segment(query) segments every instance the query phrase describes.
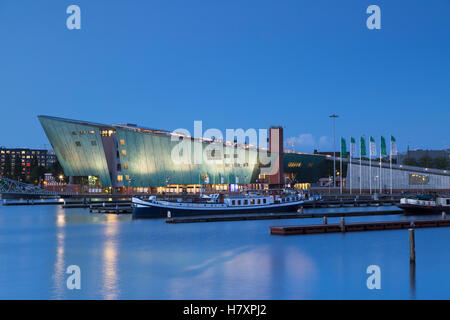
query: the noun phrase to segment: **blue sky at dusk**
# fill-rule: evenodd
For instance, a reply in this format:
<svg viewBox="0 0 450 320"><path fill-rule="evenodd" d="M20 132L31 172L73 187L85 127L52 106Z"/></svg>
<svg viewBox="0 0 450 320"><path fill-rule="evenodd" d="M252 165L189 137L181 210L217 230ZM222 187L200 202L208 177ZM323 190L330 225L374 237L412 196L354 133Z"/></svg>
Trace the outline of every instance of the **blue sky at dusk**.
<svg viewBox="0 0 450 320"><path fill-rule="evenodd" d="M296 137L296 150L310 152L315 148L331 150L331 113L338 113L336 136L378 136L393 134L397 139L399 149L405 151L408 144L414 148L450 148L449 133L450 107L450 0L389 1L251 0L168 0L164 1L112 0L41 0L37 1L0 0L0 101L2 120L0 128L0 145L7 146L41 147L49 143L37 119L37 115L49 115L105 123L134 123L150 127L171 130L183 127L193 132L193 120L202 120L204 128L267 128L272 125L284 125L286 138ZM73 3L81 7L82 30L67 30L66 25L66 8ZM366 8L372 4L380 5L382 30L366 29Z"/></svg>

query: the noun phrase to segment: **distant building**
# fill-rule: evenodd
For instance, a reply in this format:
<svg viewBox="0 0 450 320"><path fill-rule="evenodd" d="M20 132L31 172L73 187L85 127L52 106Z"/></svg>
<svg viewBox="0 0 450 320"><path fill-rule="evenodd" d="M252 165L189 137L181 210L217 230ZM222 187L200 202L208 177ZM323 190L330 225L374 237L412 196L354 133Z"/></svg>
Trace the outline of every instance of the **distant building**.
<svg viewBox="0 0 450 320"><path fill-rule="evenodd" d="M33 158L35 157L38 165L42 166L46 168L50 166L57 160L55 152L51 150L39 149L15 148L8 148L0 147L0 162L1 174L3 175L5 171L5 165L6 159L8 155L10 156L11 166L10 170L13 172L17 157L20 158L22 168L21 173L25 176L30 174L30 169Z"/></svg>
<svg viewBox="0 0 450 320"><path fill-rule="evenodd" d="M427 156L433 159L441 157L444 157L450 160L450 149L434 150L419 149L415 150L409 150L401 155L403 159L406 158L418 160L425 156Z"/></svg>

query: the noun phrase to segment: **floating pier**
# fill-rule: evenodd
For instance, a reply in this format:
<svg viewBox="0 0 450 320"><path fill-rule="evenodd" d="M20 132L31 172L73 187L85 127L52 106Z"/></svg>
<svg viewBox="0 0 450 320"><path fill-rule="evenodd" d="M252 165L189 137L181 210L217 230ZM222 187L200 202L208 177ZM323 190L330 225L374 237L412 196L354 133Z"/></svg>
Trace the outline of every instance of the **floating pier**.
<svg viewBox="0 0 450 320"><path fill-rule="evenodd" d="M294 219L312 218L333 217L356 216L363 216L386 215L402 214L403 210L400 209L396 210L370 211L344 212L337 212L319 213L309 214L292 212L290 213L246 214L236 214L218 215L204 216L182 217L172 217L166 219L166 223L188 223L211 222L240 221L249 220Z"/></svg>
<svg viewBox="0 0 450 320"><path fill-rule="evenodd" d="M102 207L104 206L97 206L99 207L94 207L90 208L90 212L93 213L112 214L129 214L133 211L132 210L131 206L108 206Z"/></svg>
<svg viewBox="0 0 450 320"><path fill-rule="evenodd" d="M373 231L402 229L421 228L444 227L450 227L450 220L441 220L436 219L432 220L392 221L368 222L347 223L343 220L338 224L303 225L299 226L276 226L270 227L270 233L273 235L289 235L312 234L334 233L339 232Z"/></svg>

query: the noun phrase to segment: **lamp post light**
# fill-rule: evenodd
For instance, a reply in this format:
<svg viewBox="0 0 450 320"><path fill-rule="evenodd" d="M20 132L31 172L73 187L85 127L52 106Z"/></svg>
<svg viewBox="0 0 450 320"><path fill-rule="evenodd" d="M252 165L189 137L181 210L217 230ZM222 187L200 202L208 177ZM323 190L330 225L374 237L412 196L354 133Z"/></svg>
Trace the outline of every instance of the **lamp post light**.
<svg viewBox="0 0 450 320"><path fill-rule="evenodd" d="M329 116L332 120L333 139L333 187L336 188L336 160L335 158L336 154L336 150L335 131L335 121L339 116L335 114L333 114Z"/></svg>

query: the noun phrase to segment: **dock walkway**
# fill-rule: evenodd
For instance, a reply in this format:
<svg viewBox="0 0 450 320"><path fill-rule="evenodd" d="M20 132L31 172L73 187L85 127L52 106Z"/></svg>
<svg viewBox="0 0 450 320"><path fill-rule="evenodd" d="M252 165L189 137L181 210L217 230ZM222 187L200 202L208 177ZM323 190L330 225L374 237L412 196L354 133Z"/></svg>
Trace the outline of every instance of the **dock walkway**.
<svg viewBox="0 0 450 320"><path fill-rule="evenodd" d="M434 218L433 220L393 221L365 222L330 224L310 225L290 226L276 226L270 227L270 233L273 235L290 235L313 234L333 233L340 232L372 231L418 228L445 227L450 227L450 220L444 219L439 220Z"/></svg>

